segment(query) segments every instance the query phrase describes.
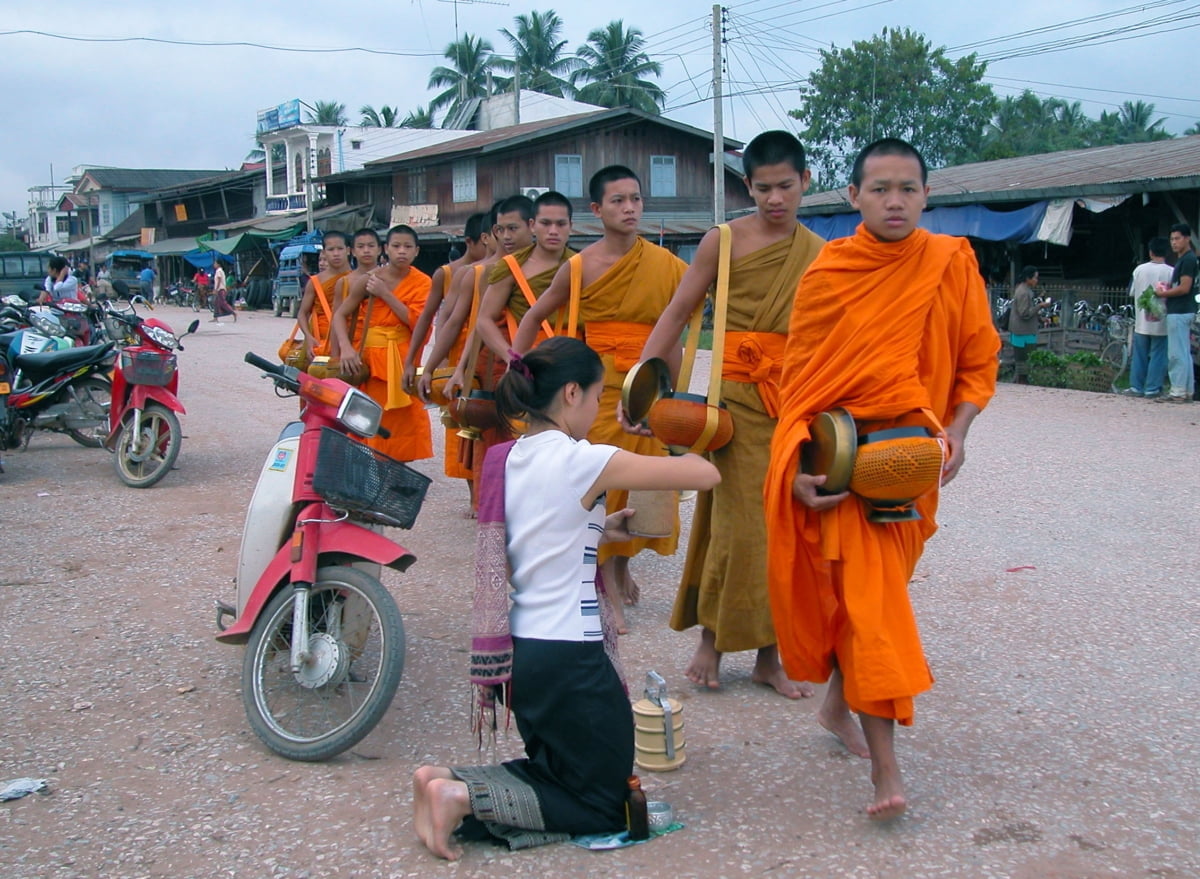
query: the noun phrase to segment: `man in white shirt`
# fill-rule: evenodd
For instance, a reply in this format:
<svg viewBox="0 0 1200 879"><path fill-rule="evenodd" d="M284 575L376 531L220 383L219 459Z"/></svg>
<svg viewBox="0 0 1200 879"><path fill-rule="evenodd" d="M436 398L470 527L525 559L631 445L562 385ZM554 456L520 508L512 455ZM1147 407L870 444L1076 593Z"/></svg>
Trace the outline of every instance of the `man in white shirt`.
<svg viewBox="0 0 1200 879"><path fill-rule="evenodd" d="M1129 293L1136 306L1136 317L1130 361L1130 386L1124 393L1131 396L1159 397L1162 392L1167 369L1167 325L1165 319L1165 308L1161 297L1155 297L1156 308L1150 311L1136 305L1146 289L1151 288L1158 282L1170 283L1173 268L1165 262L1169 244L1165 238L1155 237L1148 242L1149 261L1138 265L1133 272Z"/></svg>

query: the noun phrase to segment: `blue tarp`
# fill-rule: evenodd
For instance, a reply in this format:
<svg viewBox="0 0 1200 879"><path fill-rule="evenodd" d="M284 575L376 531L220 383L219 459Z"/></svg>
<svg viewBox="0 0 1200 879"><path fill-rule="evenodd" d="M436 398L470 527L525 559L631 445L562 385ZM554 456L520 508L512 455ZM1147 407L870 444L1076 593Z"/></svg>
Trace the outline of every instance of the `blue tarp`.
<svg viewBox="0 0 1200 879"><path fill-rule="evenodd" d="M922 214L920 225L932 232L991 241L1005 241L1019 243L1032 243L1038 240L1037 234L1047 211L1048 202L1039 202L1025 208L1004 212L994 211L979 205L934 208ZM860 213L800 217L801 223L818 235L827 240L850 236L861 221Z"/></svg>
<svg viewBox="0 0 1200 879"><path fill-rule="evenodd" d="M154 259L155 255L146 251L136 250L117 250L109 254L109 259L114 257L121 258L135 258L149 261Z"/></svg>
<svg viewBox="0 0 1200 879"><path fill-rule="evenodd" d="M188 262L198 268L211 269L214 264L214 257L218 256L224 261L232 264L234 261L234 257L222 254L218 254L217 251L196 249L183 254L183 258Z"/></svg>

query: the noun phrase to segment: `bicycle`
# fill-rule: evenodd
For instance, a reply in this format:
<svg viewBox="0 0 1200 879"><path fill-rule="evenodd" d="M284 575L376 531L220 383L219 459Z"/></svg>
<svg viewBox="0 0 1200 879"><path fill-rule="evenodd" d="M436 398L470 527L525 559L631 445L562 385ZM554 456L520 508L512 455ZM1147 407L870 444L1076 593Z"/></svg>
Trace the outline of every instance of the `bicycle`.
<svg viewBox="0 0 1200 879"><path fill-rule="evenodd" d="M1118 392L1118 382L1128 369L1132 345L1132 335L1135 323L1131 306L1121 306L1118 312L1109 316L1105 325L1105 333L1108 340L1102 347L1100 356L1103 361L1117 369L1110 389L1114 392Z"/></svg>

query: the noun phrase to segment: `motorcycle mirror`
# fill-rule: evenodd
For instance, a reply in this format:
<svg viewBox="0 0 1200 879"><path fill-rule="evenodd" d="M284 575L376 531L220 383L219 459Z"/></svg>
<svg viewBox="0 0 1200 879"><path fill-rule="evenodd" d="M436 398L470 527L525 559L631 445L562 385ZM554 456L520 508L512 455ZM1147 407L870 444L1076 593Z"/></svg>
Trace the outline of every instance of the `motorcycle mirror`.
<svg viewBox="0 0 1200 879"><path fill-rule="evenodd" d="M200 322L197 318L189 326L185 334L186 335L192 334L197 332L199 328Z"/></svg>

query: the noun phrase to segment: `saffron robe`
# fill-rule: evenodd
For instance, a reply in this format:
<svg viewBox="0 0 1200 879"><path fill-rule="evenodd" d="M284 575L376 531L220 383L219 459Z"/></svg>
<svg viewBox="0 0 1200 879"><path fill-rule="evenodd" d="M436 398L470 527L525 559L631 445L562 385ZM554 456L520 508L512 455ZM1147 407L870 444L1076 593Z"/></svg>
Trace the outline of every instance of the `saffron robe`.
<svg viewBox="0 0 1200 879"><path fill-rule="evenodd" d="M457 435L459 427L445 427L444 458L444 473L449 478L472 479L472 471L461 463L460 445L462 441ZM453 343L447 356L447 365L452 367L457 365L464 349L468 331L465 321L457 338ZM453 270L450 264L442 266L443 276L443 302L451 287ZM437 368L432 363L430 369Z"/></svg>
<svg viewBox="0 0 1200 879"><path fill-rule="evenodd" d="M854 416L860 432L887 426L915 410L927 409L945 425L964 401L983 408L994 393L999 342L974 253L966 240L917 230L900 242L880 242L860 224L854 236L828 243L800 281L791 318L781 381L781 415L773 439L764 496L768 531L768 583L781 660L789 678L818 682L828 680L834 656L845 678L845 696L852 710L911 724L914 696L932 686L933 679L923 653L906 587L927 540L936 529L937 491L929 492L916 503L922 519L884 524L868 522L866 503L853 494L831 510L818 514L792 498L792 483L813 416L834 407L843 406Z"/></svg>
<svg viewBox="0 0 1200 879"><path fill-rule="evenodd" d="M626 374L638 361L646 339L669 302L686 269L684 262L663 248L638 238L631 250L590 285L581 289L578 319L583 328L583 340L599 353L605 368L604 386L598 416L587 436L589 442L609 444L640 454L665 456L667 452L659 440L626 433L617 422L616 415ZM672 534L662 538L635 538L629 541L600 545L599 556L601 563L614 556L632 557L646 547L664 555L674 554L678 544L679 523L677 518ZM609 491L605 501L609 515L626 507L628 491Z"/></svg>
<svg viewBox="0 0 1200 879"><path fill-rule="evenodd" d="M515 278L505 307L507 313L502 330L511 342L516 328L529 310L530 305ZM576 253L570 248L565 248L557 265L532 277L526 276L526 280L535 299L540 298L552 281L562 263ZM488 285L494 284L514 276L507 261L502 258L494 265L488 278ZM531 245L511 254L522 268L537 245ZM536 342L544 341L545 335L540 331ZM548 320L552 327L556 326L556 318ZM563 317L565 313L561 312L555 317Z"/></svg>
<svg viewBox="0 0 1200 879"><path fill-rule="evenodd" d="M318 276L310 277L315 293L314 302L309 315L309 328L314 339L314 356L328 355L330 347L331 325L334 292L338 285L350 273L349 271L333 276L322 282Z"/></svg>
<svg viewBox="0 0 1200 879"><path fill-rule="evenodd" d="M778 409L765 400L776 401L785 340L798 281L825 242L821 238L799 224L791 236L731 262L721 399L731 414L735 431L728 445L706 455L721 473L721 484L697 496L684 571L670 621L671 628L680 631L699 624L715 633L717 651L728 652L762 648L776 643L767 590L766 528L761 496Z"/></svg>
<svg viewBox="0 0 1200 879"><path fill-rule="evenodd" d="M370 370L370 376L363 390L385 408L380 424L392 434L386 439L378 435L367 440L369 446L400 461L412 461L433 457L432 439L429 416L420 401L404 392L401 386L404 360L412 340L410 328L381 300L371 307L363 358ZM431 278L416 268L409 268L407 274L392 290L393 295L408 308L410 316L420 315L431 289ZM361 310L365 316L365 305Z"/></svg>

